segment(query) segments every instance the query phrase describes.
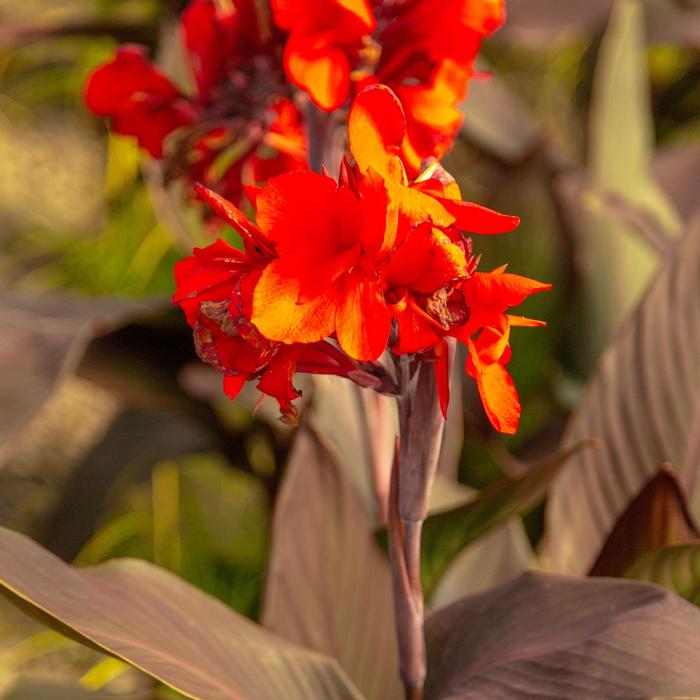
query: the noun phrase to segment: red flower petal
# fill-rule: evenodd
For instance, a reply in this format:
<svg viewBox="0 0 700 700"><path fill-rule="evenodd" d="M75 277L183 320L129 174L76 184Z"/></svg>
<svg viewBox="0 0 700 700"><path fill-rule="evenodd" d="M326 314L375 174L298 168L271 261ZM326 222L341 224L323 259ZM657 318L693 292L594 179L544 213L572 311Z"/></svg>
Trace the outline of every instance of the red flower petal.
<svg viewBox="0 0 700 700"><path fill-rule="evenodd" d="M223 3L218 3L211 0L193 0L184 11L181 20L181 28L184 41L198 88L200 99L206 98L211 88L220 82L227 65L235 56L235 52L240 39L240 18L236 6L232 3L227 6Z"/></svg>
<svg viewBox="0 0 700 700"><path fill-rule="evenodd" d="M257 224L268 238L276 243L278 252L281 256L288 252L297 253L302 245L308 249L308 254L317 259L330 259L355 243L359 242L361 215L359 201L345 188L339 188L333 179L310 171L299 171L280 175L270 180L257 197Z"/></svg>
<svg viewBox="0 0 700 700"><path fill-rule="evenodd" d="M195 117L195 110L167 78L147 60L147 51L141 46L127 45L117 50L115 58L99 67L91 75L85 88L85 98L88 108L97 115L111 117L115 132L125 135L135 136L141 146L156 158L162 157L164 138L176 129L192 122Z"/></svg>
<svg viewBox="0 0 700 700"><path fill-rule="evenodd" d="M285 343L308 343L322 340L333 332L336 309L339 303L336 286L329 286L324 293L304 303L298 303L300 292L300 278L297 260L276 259L265 268L254 291L252 321L265 337Z"/></svg>
<svg viewBox="0 0 700 700"><path fill-rule="evenodd" d="M262 253L273 254L273 248L269 240L263 235L258 227L254 224L233 204L216 193L199 183L192 185L200 198L207 203L220 218L231 226L253 245L259 248Z"/></svg>
<svg viewBox="0 0 700 700"><path fill-rule="evenodd" d="M444 418L447 419L447 413L450 396L450 365L449 348L446 341L443 338L435 347L434 351L436 356L435 373L436 385L441 411Z"/></svg>
<svg viewBox="0 0 700 700"><path fill-rule="evenodd" d="M377 359L386 348L391 328L390 316L376 281L367 278L358 273L349 275L345 281L340 304L336 313L335 326L339 344L344 351L352 358L363 361Z"/></svg>
<svg viewBox="0 0 700 700"><path fill-rule="evenodd" d="M240 392L247 380L247 376L243 375L225 375L223 381L223 386L224 392L231 400L235 399Z"/></svg>

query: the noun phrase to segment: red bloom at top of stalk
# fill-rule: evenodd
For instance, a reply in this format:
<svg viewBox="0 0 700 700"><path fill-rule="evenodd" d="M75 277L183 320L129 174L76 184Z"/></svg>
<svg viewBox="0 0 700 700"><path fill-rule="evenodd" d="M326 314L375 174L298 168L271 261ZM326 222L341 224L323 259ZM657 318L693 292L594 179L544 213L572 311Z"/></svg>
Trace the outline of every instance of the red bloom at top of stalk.
<svg viewBox="0 0 700 700"><path fill-rule="evenodd" d="M405 163L414 174L424 159L443 155L448 149L462 121L462 115L458 108L465 95L473 64L483 39L493 33L503 23L505 0L409 0L394 2L390 0L295 0L272 0L273 16L278 26L290 33L285 50L284 65L290 81L308 92L317 106L324 110L333 110L343 104L349 96L353 80L361 88L373 82L386 84L396 93L404 106L408 122L407 137L402 148Z"/></svg>
<svg viewBox="0 0 700 700"><path fill-rule="evenodd" d="M191 322L204 324L211 335L211 321L218 327L219 358L242 339L259 350L255 372L235 364L234 356L219 365L232 376L258 376L269 348L300 353L307 348L333 348L351 363L341 370L348 376L372 366L373 378L359 377L364 384L383 383L375 362L387 348L395 355L420 354L444 362L446 336L460 339L469 349L468 373L475 378L489 418L498 431L514 432L520 414L519 402L505 365L510 357L508 342L510 325L536 323L507 316L507 309L548 285L498 271L480 274L466 233L494 234L514 229L519 220L461 200L456 183L435 163L414 182L408 182L399 153L406 129L401 106L391 91L379 85L362 92L355 100L349 118L350 150L357 164L344 163L338 183L327 175L299 171L274 177L264 188L250 193L257 212L255 225L233 206L220 200L215 207L245 237L246 263L237 258L199 266L189 259L180 265L176 301L185 308ZM443 407L447 404L446 381L438 386ZM207 248L194 256L206 261ZM284 393L280 385L275 391L262 389L279 396ZM231 279L236 280L236 293L231 293ZM222 303L213 314L210 303Z"/></svg>
<svg viewBox="0 0 700 700"><path fill-rule="evenodd" d="M256 174L283 171L305 166L305 140L300 116L289 96L277 55L281 38L256 0L193 0L182 15L180 30L195 88L192 94L186 94L148 60L146 48L129 44L118 49L114 58L97 68L89 78L85 91L86 104L96 115L110 117L115 132L136 137L140 145L154 158L163 159L166 139L176 132L181 140L172 149L174 161L169 170L184 171L191 181L202 181L236 201L242 197L242 180L252 183Z"/></svg>

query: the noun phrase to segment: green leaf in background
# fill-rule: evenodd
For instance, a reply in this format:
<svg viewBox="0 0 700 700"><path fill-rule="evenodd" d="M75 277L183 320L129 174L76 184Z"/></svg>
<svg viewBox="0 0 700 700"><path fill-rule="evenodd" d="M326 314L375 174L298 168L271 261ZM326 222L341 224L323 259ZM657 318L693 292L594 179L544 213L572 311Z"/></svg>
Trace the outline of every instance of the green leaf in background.
<svg viewBox="0 0 700 700"><path fill-rule="evenodd" d="M653 582L662 585L700 608L700 540L683 544L678 544L649 552L643 556L624 572L625 577L635 579Z"/></svg>
<svg viewBox="0 0 700 700"><path fill-rule="evenodd" d="M0 580L8 596L64 629L69 630L80 640L124 660L189 697L199 700L278 700L282 698L293 700L360 700L361 696L332 659L296 647L237 614L225 605L158 567L136 560L118 560L96 567L77 569L67 565L24 536L6 529L0 529Z"/></svg>
<svg viewBox="0 0 700 700"><path fill-rule="evenodd" d="M425 700L458 700L555 698L559 700L627 699L646 700L660 695L697 697L700 691L700 611L664 589L637 582L612 579L577 579L530 571L499 588L464 599L432 614L426 622L428 673L424 695Z"/></svg>
<svg viewBox="0 0 700 700"><path fill-rule="evenodd" d="M650 479L619 519L607 540L590 573L594 576L622 576L627 568L646 552L700 537L699 533L687 509L682 488L670 465L663 465L657 474Z"/></svg>
<svg viewBox="0 0 700 700"><path fill-rule="evenodd" d="M296 434L274 515L272 548L268 567L262 623L286 639L335 658L351 679L369 700L391 700L403 697L398 675L398 657L395 633L391 578L388 562L378 547L354 484L330 447L324 447L310 431L302 427Z"/></svg>
<svg viewBox="0 0 700 700"><path fill-rule="evenodd" d="M617 0L599 53L590 108L588 157L589 183L593 188L612 192L649 211L665 230L675 234L679 227L678 216L650 173L653 148L653 128L647 70L642 7L637 0ZM584 198L583 207L585 218L580 227L588 298L585 345L592 358L598 354L612 331L631 306L638 300L657 264L657 254L633 231L601 207L586 207Z"/></svg>
<svg viewBox="0 0 700 700"><path fill-rule="evenodd" d="M444 512L431 515L426 519L423 529L421 573L425 597L429 599L439 580L455 557L468 545L497 525L501 525L514 516L524 514L543 500L550 486L570 457L591 444L584 441L561 451L530 468L524 476L517 478L508 478L487 487L468 503Z"/></svg>
<svg viewBox="0 0 700 700"><path fill-rule="evenodd" d="M547 504L546 516L548 527L543 545L543 552L551 566L564 573L584 573L590 569L615 523L635 496L664 461L675 465L692 515L697 519L700 514L700 382L700 223L696 222L678 245L633 315L628 319L604 354L580 404L563 437L565 444L585 438L598 438L602 444L601 450L577 454L554 485Z"/></svg>

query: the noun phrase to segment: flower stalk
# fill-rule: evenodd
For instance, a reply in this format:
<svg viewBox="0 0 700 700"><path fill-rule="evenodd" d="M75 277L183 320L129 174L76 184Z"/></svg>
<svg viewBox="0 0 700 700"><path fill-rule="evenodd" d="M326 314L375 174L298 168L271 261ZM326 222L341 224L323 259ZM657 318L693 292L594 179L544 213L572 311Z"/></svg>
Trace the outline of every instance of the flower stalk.
<svg viewBox="0 0 700 700"><path fill-rule="evenodd" d="M396 623L400 661L400 673L407 700L421 699L426 670L426 657L424 633L424 605L421 582L421 537L423 522L427 516L429 496L437 468L445 421L440 408L436 390L435 362L422 360L413 381L407 382L408 362L399 363L399 374L402 375L404 391L397 400L401 435L397 443L392 475L389 510L389 547L394 590ZM448 352L448 369L454 360L455 344L450 342Z"/></svg>

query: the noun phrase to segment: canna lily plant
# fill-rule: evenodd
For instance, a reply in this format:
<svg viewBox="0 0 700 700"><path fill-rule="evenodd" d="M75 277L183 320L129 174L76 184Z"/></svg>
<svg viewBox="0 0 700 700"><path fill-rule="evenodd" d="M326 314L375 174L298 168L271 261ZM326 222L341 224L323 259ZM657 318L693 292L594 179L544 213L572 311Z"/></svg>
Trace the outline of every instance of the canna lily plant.
<svg viewBox="0 0 700 700"><path fill-rule="evenodd" d="M467 346L466 372L475 379L482 402L493 427L504 433L516 432L521 409L513 382L505 367L510 358L509 335L511 326L537 326L543 323L506 313L531 294L548 289L550 285L505 272L505 267L481 273L468 234L495 234L515 229L519 220L462 200L455 180L435 161L410 182L399 154L405 135L405 120L399 100L386 86L378 85L360 91L350 110L348 128L352 163L345 159L337 182L328 173L296 172L275 176L265 187L248 193L256 208L255 224L231 203L201 186L198 194L244 238L244 252L219 240L178 264L176 271L178 290L174 297L193 327L197 351L202 359L224 373L224 391L234 399L246 381L254 378L260 391L275 398L286 420L297 417L292 402L301 393L292 385L295 372L335 374L397 398L400 429L392 476L392 503L387 505L402 679L411 698L420 693L426 676L420 573L420 533L436 468L449 398L449 379L457 341Z"/></svg>
<svg viewBox="0 0 700 700"><path fill-rule="evenodd" d="M280 420L297 430L280 494L276 495L272 551L260 625L145 561L118 561L94 568L71 568L19 534L0 530L0 583L10 599L87 645L111 654L194 700L399 700L559 697L565 700L683 695L700 690L700 612L662 588L627 581L574 578L531 572L503 585L429 611L434 587L450 561L482 534L537 505L569 456L580 454L589 434L580 425L572 432L580 442L444 511L430 511L449 406L462 398L451 387L454 365L472 383L491 428L499 434L515 435L521 418L521 403L509 370L511 329L546 325L519 313L519 305L552 285L508 271L506 265L485 270L479 254L479 237L513 233L520 219L463 199L456 180L439 161L453 144L463 119L461 108L481 44L505 19L504 0L191 0L182 14L178 29L189 74L186 81L151 62L145 48L127 44L91 74L84 91L92 113L108 118L115 133L136 138L147 159L161 164L166 179L180 179L207 208L203 218L219 237L193 250L175 266L173 303L182 310L200 360L220 372L225 396L237 400L248 382L279 407ZM332 416L349 435L347 453L391 452L386 474L374 480L378 533L362 508L344 453L314 424L313 407L301 401L299 374L334 376L375 407L395 403L396 425L377 409L367 432L356 441L347 415ZM662 274L659 289L670 289L678 265L699 259L697 234ZM616 534L630 528L645 491L633 501ZM605 572L611 555L605 547L596 566Z"/></svg>

